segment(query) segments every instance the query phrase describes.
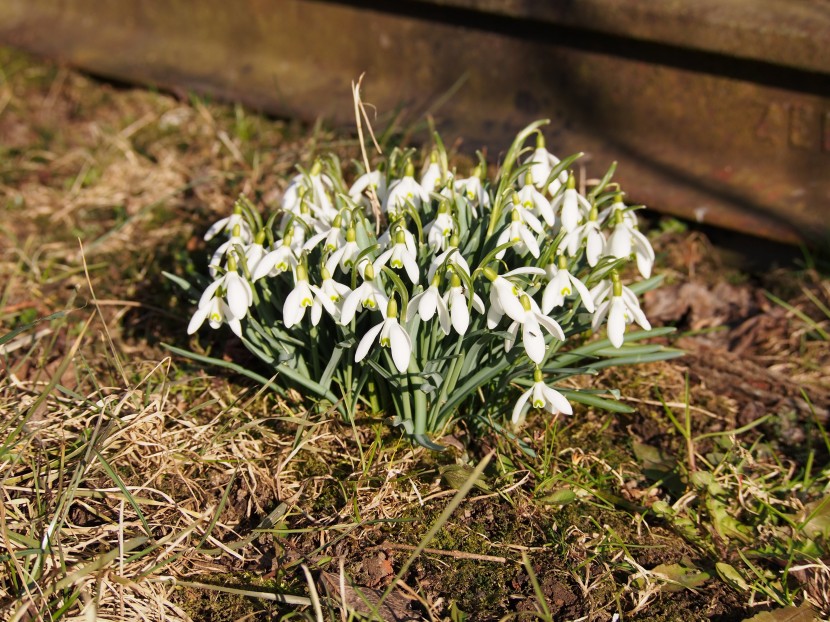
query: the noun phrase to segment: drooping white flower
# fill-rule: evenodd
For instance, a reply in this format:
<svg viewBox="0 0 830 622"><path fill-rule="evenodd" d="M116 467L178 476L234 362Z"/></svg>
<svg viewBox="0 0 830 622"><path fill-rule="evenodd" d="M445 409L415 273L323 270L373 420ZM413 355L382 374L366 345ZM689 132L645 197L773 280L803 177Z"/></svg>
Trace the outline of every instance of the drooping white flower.
<svg viewBox="0 0 830 622"><path fill-rule="evenodd" d="M353 291L347 286L334 280L324 266L321 270L322 281L319 287L310 286L315 295L311 313L312 323L315 327L318 324L322 314L324 308L336 322L340 322L342 310L346 297Z"/></svg>
<svg viewBox="0 0 830 622"><path fill-rule="evenodd" d="M426 234L428 243L433 252L438 253L447 249L450 237L454 234L455 224L448 204L445 202L440 205L435 219L429 223L424 228L424 233Z"/></svg>
<svg viewBox="0 0 830 622"><path fill-rule="evenodd" d="M603 252L606 242L605 238L601 230L597 219L596 208L592 207L591 211L588 218L585 222L566 234L562 241L562 245L566 247L568 253L571 257L575 256L580 247L584 244L586 258L590 267L596 266Z"/></svg>
<svg viewBox="0 0 830 622"><path fill-rule="evenodd" d="M616 272L612 270L612 277L610 281L604 281L591 290L597 305L592 322L592 329L595 333L607 317L607 331L609 340L615 348L621 347L624 342L624 333L627 324L634 321L645 330L650 330L651 326L641 309L636 295L627 287L622 285Z"/></svg>
<svg viewBox="0 0 830 622"><path fill-rule="evenodd" d="M591 210L591 206L587 199L580 194L576 189L574 176L571 174L567 180L566 189L550 203L554 211L559 210L561 227L564 231L569 232L574 231L577 227L582 219L587 218Z"/></svg>
<svg viewBox="0 0 830 622"><path fill-rule="evenodd" d="M302 246L302 251L311 251L323 242L322 253L331 253L342 247L346 244L346 237L341 226L341 219L339 214L335 219L330 227L310 237Z"/></svg>
<svg viewBox="0 0 830 622"><path fill-rule="evenodd" d="M385 251L374 261L373 265L375 272L380 272L382 267L389 263L390 267L397 269L405 269L407 275L413 284L419 283L419 270L417 262L417 248L415 245L413 237L407 238L404 229L400 228L396 231L395 242L392 247Z"/></svg>
<svg viewBox="0 0 830 622"><path fill-rule="evenodd" d="M346 233L345 243L336 250L332 252L325 264L326 269L333 275L338 265L344 273L348 273L354 265L355 262L362 249L357 242L356 232L354 227L349 227ZM368 258L364 261L368 264Z"/></svg>
<svg viewBox="0 0 830 622"><path fill-rule="evenodd" d="M392 183L389 189L389 192L383 205L384 210L389 216L390 220L394 219L400 211L404 210L407 204L411 204L415 209L419 209L422 203L428 203L430 199L428 193L414 178L414 166L410 163L407 164L403 178Z"/></svg>
<svg viewBox="0 0 830 622"><path fill-rule="evenodd" d="M514 208L511 212L511 223L500 235L497 241L497 247L510 242L514 251L521 256L529 252L538 259L540 251L536 236L542 232L541 224L532 213L514 204ZM498 259L503 258L506 248L495 254Z"/></svg>
<svg viewBox="0 0 830 622"><path fill-rule="evenodd" d="M374 170L364 174L357 178L349 190L349 195L356 203L360 203L368 192L369 188L373 188L380 202L383 203L387 195L387 187L386 176L378 170Z"/></svg>
<svg viewBox="0 0 830 622"><path fill-rule="evenodd" d="M528 356L533 362L540 364L544 358L546 350L546 346L542 328L561 341L565 340L564 334L559 324L554 320L541 312L536 302L526 294L522 294L520 299L523 309L523 314L521 318L513 322L507 329L509 335L505 340L505 351L510 351L515 343L521 325L522 339L525 350Z"/></svg>
<svg viewBox="0 0 830 622"><path fill-rule="evenodd" d="M570 296L575 289L589 314L595 311L595 304L587 287L577 278L569 272L564 255L559 255L558 265L552 262L545 268L549 281L544 290L541 308L543 313L548 314L555 308L563 306L565 297Z"/></svg>
<svg viewBox="0 0 830 622"><path fill-rule="evenodd" d="M249 274L253 274L256 268L266 253L264 245L265 237L265 231L261 231L256 234L255 241L246 247L245 248L245 261Z"/></svg>
<svg viewBox="0 0 830 622"><path fill-rule="evenodd" d="M225 322L230 326L234 333L241 337L241 325L240 320L246 316L249 307L253 304L253 292L250 284L237 270L237 262L231 254L228 258L228 271L208 286L201 296L195 312L188 326L188 334L194 334L207 319L212 328L217 328Z"/></svg>
<svg viewBox="0 0 830 622"><path fill-rule="evenodd" d="M440 294L438 287L440 283L440 279L435 277L428 288L411 299L408 306L406 320L408 322L412 320L416 314L420 317L422 321L429 321L434 317L437 312L440 325L443 332L448 335L450 331L451 322L449 310L447 306L445 298Z"/></svg>
<svg viewBox="0 0 830 622"><path fill-rule="evenodd" d="M348 324L355 317L356 313L365 308L385 312L389 299L385 293L375 282L375 272L371 263L367 263L363 273L364 279L363 283L349 294L345 299L341 311L341 316L340 320L341 324Z"/></svg>
<svg viewBox="0 0 830 622"><path fill-rule="evenodd" d="M481 165L477 165L471 176L467 178L457 179L454 183L455 192L461 192L469 203L474 217L478 217L477 207L490 208L490 199L488 194L484 189L482 182L482 174Z"/></svg>
<svg viewBox="0 0 830 622"><path fill-rule="evenodd" d="M467 291L462 285L460 277L455 273L453 273L450 287L443 297L444 305L448 309L452 326L459 335L465 335L468 329L470 320L470 312L469 301ZM482 314L485 312L484 303L474 291L472 294L472 308Z"/></svg>
<svg viewBox="0 0 830 622"><path fill-rule="evenodd" d="M250 237L245 237L241 234L242 230L240 224L235 224L229 238L217 248L210 259L208 267L211 277L215 278L222 266L224 258L236 249L242 248L243 250L250 242Z"/></svg>
<svg viewBox="0 0 830 622"><path fill-rule="evenodd" d="M297 266L298 260L292 247L292 241L294 233L293 229L289 229L282 240L275 242L276 248L263 256L252 273L252 280L256 281L266 276L276 276L281 273L294 270Z"/></svg>
<svg viewBox="0 0 830 622"><path fill-rule="evenodd" d="M457 236L451 236L448 243L446 250L435 256L429 267L427 278L431 281L437 270L443 266L456 270L460 270L469 277L470 271L469 266L458 248L459 241Z"/></svg>
<svg viewBox="0 0 830 622"><path fill-rule="evenodd" d="M433 192L440 188L442 184L442 173L441 168L438 162L438 155L434 152L430 155L430 160L428 165L424 171L420 181L420 184L423 189L428 192Z"/></svg>
<svg viewBox="0 0 830 622"><path fill-rule="evenodd" d="M308 282L308 276L307 271L304 265L300 264L297 268L296 273L295 286L289 293L284 301L283 310L283 321L286 328L290 328L301 321L305 314L305 310L313 305L315 296L314 292Z"/></svg>
<svg viewBox="0 0 830 622"><path fill-rule="evenodd" d="M617 213L619 212L622 218L632 227L637 227L638 221L635 210L628 207L624 202L622 193L617 193L612 204L599 213L598 218L600 224L604 226L607 222L616 222Z"/></svg>
<svg viewBox="0 0 830 622"><path fill-rule="evenodd" d="M316 160L308 174L302 174L295 176L285 194L283 201L283 210L299 213L303 197L308 202L308 206L315 217L320 219L327 223L331 222L337 214L331 194L334 184L330 177L322 171L322 164L320 160Z"/></svg>
<svg viewBox="0 0 830 622"><path fill-rule="evenodd" d="M245 220L241 212L241 208L235 207L233 212L230 216L221 219L213 224L204 235L204 240L209 241L220 233L225 232L231 235L236 227L240 227L236 235L246 244L253 240L253 235L249 226Z"/></svg>
<svg viewBox="0 0 830 622"><path fill-rule="evenodd" d="M655 258L653 249L648 239L636 227L631 225L631 221L624 218L624 213L617 211L615 215L614 230L608 239L604 249L605 254L619 259L628 258L634 253L638 270L644 279L650 277Z"/></svg>
<svg viewBox="0 0 830 622"><path fill-rule="evenodd" d="M541 217L549 227L553 227L555 223L555 212L549 200L533 186L531 175L529 172L525 177L525 185L518 192L518 200L523 209L537 217Z"/></svg>
<svg viewBox="0 0 830 622"><path fill-rule="evenodd" d="M537 368L534 373L534 384L518 398L512 414L512 424L519 424L525 417L528 405L536 409L543 409L553 414L560 414L573 415L573 409L565 397L559 392L543 383L542 371Z"/></svg>
<svg viewBox="0 0 830 622"><path fill-rule="evenodd" d="M408 369L412 351L412 343L408 332L399 324L398 319L397 305L393 297L387 302L386 316L382 322L369 329L358 344L355 355L355 363L359 362L365 358L377 337L381 346L390 348L395 367L401 373L405 373Z"/></svg>
<svg viewBox="0 0 830 622"><path fill-rule="evenodd" d="M519 297L524 292L508 278L525 274L534 275L544 275L545 271L541 268L531 267L521 267L500 275L487 266L482 272L487 279L491 281L490 298L490 306L487 317L487 324L490 329L494 328L505 314L514 321L520 321L524 319L524 309Z"/></svg>
<svg viewBox="0 0 830 622"><path fill-rule="evenodd" d="M537 133L536 150L526 162L530 164L529 173L532 178L534 185L541 190L544 190L547 183L547 190L551 196L555 196L561 187L566 181L568 176L567 172L563 171L548 184L547 181L556 166L560 163L560 160L546 149L544 138L541 133ZM523 179L521 183L525 183Z"/></svg>

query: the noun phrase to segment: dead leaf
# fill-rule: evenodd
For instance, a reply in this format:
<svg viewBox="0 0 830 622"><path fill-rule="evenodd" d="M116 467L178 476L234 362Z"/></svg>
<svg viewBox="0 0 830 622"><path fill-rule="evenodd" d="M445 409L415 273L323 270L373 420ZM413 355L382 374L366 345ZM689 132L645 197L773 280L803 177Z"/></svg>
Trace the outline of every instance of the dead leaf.
<svg viewBox="0 0 830 622"><path fill-rule="evenodd" d="M750 618L745 619L743 622L813 622L819 620L815 616L813 609L807 605L803 605L800 607L787 607L767 612L760 613Z"/></svg>
<svg viewBox="0 0 830 622"><path fill-rule="evenodd" d="M322 571L321 576L322 582L330 598L339 605L345 604L347 611L385 622L419 622L425 619L419 614L409 608L410 599L403 595L400 590L394 589L384 601L379 603L383 592L366 587L352 585L347 578L341 594L341 585L339 575ZM378 613L373 615L373 609Z"/></svg>

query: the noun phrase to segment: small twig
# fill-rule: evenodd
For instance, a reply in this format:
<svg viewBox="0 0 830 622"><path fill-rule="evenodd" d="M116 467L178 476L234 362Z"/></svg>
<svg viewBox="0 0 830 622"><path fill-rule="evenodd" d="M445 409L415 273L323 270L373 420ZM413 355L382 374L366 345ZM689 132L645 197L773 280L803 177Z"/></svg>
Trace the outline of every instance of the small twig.
<svg viewBox="0 0 830 622"><path fill-rule="evenodd" d="M466 559L499 563L506 563L507 559L504 557L470 553L457 550L445 550L429 548L425 548L421 551L425 553L445 556L457 559ZM419 549L415 546L384 541L382 544L371 548L370 550L384 549L413 551Z"/></svg>
<svg viewBox="0 0 830 622"><path fill-rule="evenodd" d="M368 174L371 169L364 142L363 125L361 117L366 121L367 127L375 147L380 155L382 151L376 140L364 106L360 96L360 88L365 73L358 78L357 83L352 82L352 86L356 124L361 152L366 173ZM380 203L373 185L369 184L368 189L370 202L375 220L376 235L380 234L381 223L383 218Z"/></svg>

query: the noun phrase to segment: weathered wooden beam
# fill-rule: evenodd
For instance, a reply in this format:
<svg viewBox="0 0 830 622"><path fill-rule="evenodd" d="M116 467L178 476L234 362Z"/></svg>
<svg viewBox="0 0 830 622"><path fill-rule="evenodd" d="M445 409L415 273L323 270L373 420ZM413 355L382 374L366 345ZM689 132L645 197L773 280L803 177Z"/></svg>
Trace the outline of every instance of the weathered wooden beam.
<svg viewBox="0 0 830 622"><path fill-rule="evenodd" d="M366 71L365 98L384 112L404 107L410 119L431 109L445 134L464 137L469 150L486 144L494 156L525 123L540 117L551 118L548 145L559 154L587 151L590 172L601 173L614 159L620 162L617 175L633 200L667 212L780 240L830 245L830 11L824 3L806 0L783 3L767 0L701 0L695 2L628 0L584 0L574 3L479 0L237 0L231 3L220 0L4 0L0 5L0 41L107 76L174 89L188 89L238 101L275 114L352 124L350 81Z"/></svg>

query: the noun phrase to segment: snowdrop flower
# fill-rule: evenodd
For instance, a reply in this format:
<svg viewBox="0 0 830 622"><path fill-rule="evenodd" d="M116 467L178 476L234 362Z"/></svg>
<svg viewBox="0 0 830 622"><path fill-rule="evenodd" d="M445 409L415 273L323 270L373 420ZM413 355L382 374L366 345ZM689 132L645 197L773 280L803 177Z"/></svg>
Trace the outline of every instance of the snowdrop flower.
<svg viewBox="0 0 830 622"><path fill-rule="evenodd" d="M591 205L576 189L573 173L567 179L566 189L552 201L551 205L554 211L561 210L560 215L560 221L562 229L568 233L575 230L583 218L587 217L591 210Z"/></svg>
<svg viewBox="0 0 830 622"><path fill-rule="evenodd" d="M458 179L454 183L455 190L463 195L469 203L474 217L478 217L477 207L490 208L490 199L488 194L484 190L482 182L482 166L478 164L469 178Z"/></svg>
<svg viewBox="0 0 830 622"><path fill-rule="evenodd" d="M419 271L417 263L417 248L413 237L407 238L402 228L398 228L395 237L395 242L390 249L387 250L376 259L373 265L375 272L380 272L381 268L388 262L391 267L397 269L405 269L407 275L413 284L417 284L419 280Z"/></svg>
<svg viewBox="0 0 830 622"><path fill-rule="evenodd" d="M431 281L437 270L446 264L447 268L451 268L454 270L460 270L469 277L470 271L469 266L458 248L459 240L456 235L452 235L449 240L447 249L435 256L429 267L427 278Z"/></svg>
<svg viewBox="0 0 830 622"><path fill-rule="evenodd" d="M637 227L638 221L635 210L628 208L624 202L622 193L617 193L612 204L599 213L598 221L604 226L607 222L615 222L616 214L619 212L624 220L629 223L631 227Z"/></svg>
<svg viewBox="0 0 830 622"><path fill-rule="evenodd" d="M629 258L633 251L640 274L646 279L650 277L655 257L653 249L649 241L636 227L631 225L629 220L625 219L624 212L616 211L614 215L614 231L609 237L604 250L605 254L620 259Z"/></svg>
<svg viewBox="0 0 830 622"><path fill-rule="evenodd" d="M338 214L332 223L331 227L324 230L314 235L305 242L302 247L302 251L310 251L317 247L321 242L325 241L322 248L322 253L331 253L342 247L346 244L346 239L342 227L342 217Z"/></svg>
<svg viewBox="0 0 830 622"><path fill-rule="evenodd" d="M341 318L342 309L345 299L352 291L349 287L334 280L326 268L322 266L321 271L322 282L319 287L312 286L312 290L315 295L311 312L312 323L315 327L319 322L324 308L335 321L339 322Z"/></svg>
<svg viewBox="0 0 830 622"><path fill-rule="evenodd" d="M449 239L452 235L455 229L455 224L449 206L446 202L442 202L439 208L435 219L429 223L424 228L424 232L427 236L427 241L433 252L437 253L447 248Z"/></svg>
<svg viewBox="0 0 830 622"><path fill-rule="evenodd" d="M621 347L624 341L625 326L633 321L640 325L645 330L650 330L651 326L641 309L636 295L628 288L622 285L616 272L612 270L612 277L610 282L606 281L601 283L592 290L597 307L592 322L592 330L596 333L607 316L607 331L609 340L615 348Z"/></svg>
<svg viewBox="0 0 830 622"><path fill-rule="evenodd" d="M430 161L421 178L420 185L427 192L432 192L437 190L442 185L442 172L438 160L438 156L436 152L432 152L430 156Z"/></svg>
<svg viewBox="0 0 830 622"><path fill-rule="evenodd" d="M423 321L430 321L437 312L440 325L443 332L448 335L450 331L451 321L449 310L445 298L441 296L438 287L440 283L440 278L436 275L427 289L410 300L407 312L406 321L409 322L414 318L417 313Z"/></svg>
<svg viewBox="0 0 830 622"><path fill-rule="evenodd" d="M331 254L326 262L325 267L333 275L338 265L344 273L348 273L354 265L355 260L362 250L356 240L356 232L354 228L350 226L346 233L345 243L339 248ZM368 263L368 258L362 264Z"/></svg>
<svg viewBox="0 0 830 622"><path fill-rule="evenodd" d="M242 234L242 230L240 225L236 224L233 228L229 239L219 246L213 254L208 266L211 277L215 278L222 264L223 258L232 252L232 250L238 247L243 248L250 242L250 237L245 238Z"/></svg>
<svg viewBox="0 0 830 622"><path fill-rule="evenodd" d="M520 396L513 410L512 419L512 424L518 424L524 419L528 404L536 409L544 409L553 414L560 414L573 415L572 407L563 395L543 382L543 378L541 370L537 368L534 372L534 385Z"/></svg>
<svg viewBox="0 0 830 622"><path fill-rule="evenodd" d="M587 221L569 233L563 238L562 243L567 249L568 253L571 257L575 256L579 248L584 242L586 251L586 257L590 267L596 266L602 254L606 244L606 240L600 229L597 217L596 207L594 205L591 210Z"/></svg>
<svg viewBox="0 0 830 622"><path fill-rule="evenodd" d="M232 214L228 217L219 220L210 227L204 236L204 241L209 241L220 233L225 232L232 234L237 226L240 228L237 234L247 245L252 240L253 235L249 226L243 216L240 207L235 206Z"/></svg>
<svg viewBox="0 0 830 622"><path fill-rule="evenodd" d="M533 186L531 173L525 174L525 185L519 190L518 195L519 203L526 212L530 212L535 216L542 217L549 227L553 227L555 223L555 214L550 202Z"/></svg>
<svg viewBox="0 0 830 622"><path fill-rule="evenodd" d="M240 320L247 314L248 309L253 303L253 294L251 286L237 271L237 264L235 259L232 255L228 257L228 271L206 288L201 297L196 310L188 326L187 333L191 334L195 333L207 319L211 327L215 329L219 327L226 322L237 336L242 337Z"/></svg>
<svg viewBox="0 0 830 622"><path fill-rule="evenodd" d="M329 222L337 215L329 194L334 185L330 177L322 172L322 163L317 159L307 175L300 173L294 177L283 195L282 206L286 212L299 213L304 200L309 201L311 209L317 216Z"/></svg>
<svg viewBox="0 0 830 622"><path fill-rule="evenodd" d="M530 163L529 173L533 180L533 182L540 190L545 188L545 185L553 170L560 162L558 158L545 149L545 141L542 133L537 133L536 149L531 157L526 163ZM568 175L566 171L563 171L547 185L547 190L552 197L558 192L562 185L566 182Z"/></svg>
<svg viewBox="0 0 830 622"><path fill-rule="evenodd" d="M384 206L384 210L389 216L393 220L399 211L405 209L407 203L411 203L415 209L420 208L422 202L428 203L430 199L428 193L414 178L414 167L411 163L407 163L405 171L404 177L394 182L390 187Z"/></svg>
<svg viewBox="0 0 830 622"><path fill-rule="evenodd" d="M306 267L302 264L298 264L296 272L295 286L289 293L286 298L283 307L283 321L286 328L290 328L301 321L305 314L305 310L313 305L315 294L308 282L308 276Z"/></svg>
<svg viewBox="0 0 830 622"><path fill-rule="evenodd" d="M505 340L505 351L510 351L515 343L518 333L518 327L522 326L522 338L524 347L528 356L533 362L540 364L545 357L546 347L542 327L562 342L566 339L560 326L556 321L542 313L537 304L532 298L523 293L520 298L520 302L523 308L523 314L522 318L513 322L508 329L509 336Z"/></svg>
<svg viewBox="0 0 830 622"><path fill-rule="evenodd" d="M350 188L349 195L356 203L360 203L366 195L369 188L373 188L381 204L386 199L387 189L387 184L385 175L379 170L375 170L365 173L357 178Z"/></svg>
<svg viewBox="0 0 830 622"><path fill-rule="evenodd" d="M532 213L523 209L514 203L514 208L511 212L511 223L500 235L497 241L497 247L511 241L513 250L522 257L529 252L538 259L540 250L535 235L542 233L541 224ZM499 259L503 258L506 249L502 249L495 257ZM514 192L514 200L518 200L518 195Z"/></svg>
<svg viewBox="0 0 830 622"><path fill-rule="evenodd" d="M565 255L558 255L558 266L552 262L545 268L549 281L543 293L542 304L541 308L543 313L548 314L555 308L563 306L565 297L570 296L575 289L587 311L592 314L595 310L595 304L587 287L578 279L569 272Z"/></svg>
<svg viewBox="0 0 830 622"><path fill-rule="evenodd" d="M468 296L459 276L453 271L450 289L445 293L443 298L444 306L448 309L452 326L460 336L466 334L470 320L470 310L468 306ZM472 308L482 314L485 312L484 303L478 295L472 292ZM449 334L449 330L445 330L445 334Z"/></svg>
<svg viewBox="0 0 830 622"><path fill-rule="evenodd" d="M265 231L259 231L256 235L254 242L247 246L244 251L245 259L245 263L249 275L252 275L259 263L266 253L264 246L265 236Z"/></svg>
<svg viewBox="0 0 830 622"><path fill-rule="evenodd" d="M357 312L365 308L376 310L384 311L389 300L384 291L375 284L375 272L371 263L366 264L363 275L364 279L363 283L348 295L345 299L342 306L340 322L344 325L350 323L355 316Z"/></svg>
<svg viewBox="0 0 830 622"><path fill-rule="evenodd" d="M523 267L507 272L503 275L499 275L492 269L488 267L481 272L491 282L490 299L491 306L488 312L487 323L488 327L492 329L498 324L501 318L505 314L514 321L523 321L525 316L525 310L519 298L520 293L524 293L518 286L509 281L508 277L524 274L545 275L544 269L533 267Z"/></svg>
<svg viewBox="0 0 830 622"><path fill-rule="evenodd" d="M294 233L293 228L289 228L281 242L277 242L278 245L276 249L266 254L258 263L255 269L252 273L252 280L256 281L266 276L274 277L283 272L292 271L297 267L298 261L292 246L292 240Z"/></svg>
<svg viewBox="0 0 830 622"><path fill-rule="evenodd" d="M359 362L365 358L377 337L381 347L390 347L393 361L399 373L404 373L408 370L412 349L412 344L409 334L399 323L397 305L393 297L387 302L386 317L382 322L369 329L357 346L355 357L355 363Z"/></svg>

